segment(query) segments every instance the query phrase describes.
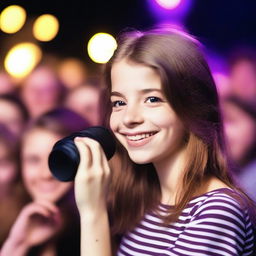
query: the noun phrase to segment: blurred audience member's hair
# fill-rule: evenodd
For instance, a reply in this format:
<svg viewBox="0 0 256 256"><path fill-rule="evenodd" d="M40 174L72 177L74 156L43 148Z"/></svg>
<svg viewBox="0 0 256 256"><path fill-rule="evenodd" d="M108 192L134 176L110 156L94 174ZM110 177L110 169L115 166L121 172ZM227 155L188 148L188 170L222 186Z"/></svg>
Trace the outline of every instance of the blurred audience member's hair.
<svg viewBox="0 0 256 256"><path fill-rule="evenodd" d="M20 98L15 95L11 94L0 94L0 122L5 124L11 131L16 137L20 137L29 119L29 115L27 109L24 104L20 99Z"/></svg>

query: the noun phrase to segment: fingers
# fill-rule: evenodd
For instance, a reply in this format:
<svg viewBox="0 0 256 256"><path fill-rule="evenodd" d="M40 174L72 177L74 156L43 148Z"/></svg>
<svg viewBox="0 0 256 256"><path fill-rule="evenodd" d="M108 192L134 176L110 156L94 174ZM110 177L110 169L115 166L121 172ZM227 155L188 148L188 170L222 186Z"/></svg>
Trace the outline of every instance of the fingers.
<svg viewBox="0 0 256 256"><path fill-rule="evenodd" d="M86 167L90 167L92 163L92 154L89 148L89 147L84 139L80 137L76 137L74 140L74 142L79 152L80 156L80 165L84 166L86 169Z"/></svg>
<svg viewBox="0 0 256 256"><path fill-rule="evenodd" d="M53 217L54 215L59 214L59 211L57 207L51 203L46 201L42 201L38 202L34 202L26 206L23 211L22 215L24 216L28 216L28 217L36 214L44 217L47 218Z"/></svg>
<svg viewBox="0 0 256 256"><path fill-rule="evenodd" d="M37 202L37 204L42 206L50 212L55 213L59 213L59 210L57 206L51 202L49 201L43 200L39 200L41 201L35 201L36 204Z"/></svg>
<svg viewBox="0 0 256 256"><path fill-rule="evenodd" d="M83 169L86 169L88 173L89 172L93 170L94 174L100 174L100 173L108 175L110 171L109 168L108 162L106 158L105 154L100 144L95 140L88 138L84 138L78 137L76 138L75 138L74 142L78 149L80 156L80 166L83 166Z"/></svg>
<svg viewBox="0 0 256 256"><path fill-rule="evenodd" d="M106 203L105 200L109 181L108 177L110 170L107 160L102 148L98 142L92 139L88 138L83 138L77 137L74 141L78 149L80 156L80 162L75 179L75 196L77 205L81 216L90 213L97 212L99 208L104 208Z"/></svg>
<svg viewBox="0 0 256 256"><path fill-rule="evenodd" d="M55 206L48 202L32 202L24 207L15 222L10 232L11 236L14 237L14 240L24 240L23 234L27 232L27 231L31 225L31 224L35 219L40 220L48 220L53 224L58 223L56 224L61 223L61 219L59 210Z"/></svg>

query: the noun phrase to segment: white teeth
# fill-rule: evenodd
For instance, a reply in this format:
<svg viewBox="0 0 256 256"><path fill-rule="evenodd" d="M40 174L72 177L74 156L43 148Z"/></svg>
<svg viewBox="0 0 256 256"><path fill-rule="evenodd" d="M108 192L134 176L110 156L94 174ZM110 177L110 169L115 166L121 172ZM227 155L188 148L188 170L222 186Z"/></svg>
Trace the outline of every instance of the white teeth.
<svg viewBox="0 0 256 256"><path fill-rule="evenodd" d="M135 135L131 136L127 135L127 138L132 141L136 141L144 139L149 137L155 134L153 133L145 133L147 134L143 134Z"/></svg>

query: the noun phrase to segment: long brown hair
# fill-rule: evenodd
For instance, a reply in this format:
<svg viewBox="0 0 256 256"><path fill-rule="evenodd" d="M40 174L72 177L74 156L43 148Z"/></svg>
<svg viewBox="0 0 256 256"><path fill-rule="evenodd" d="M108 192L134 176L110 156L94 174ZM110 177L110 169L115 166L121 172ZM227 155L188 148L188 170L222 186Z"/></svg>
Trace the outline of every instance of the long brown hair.
<svg viewBox="0 0 256 256"><path fill-rule="evenodd" d="M186 128L187 132L186 162L182 184L182 191L179 191L174 208L170 210L170 213L165 221L172 222L176 220L193 195L197 194L207 177L214 176L218 178L230 187L234 187L231 178L228 173L228 162L226 158L222 122L218 97L216 87L207 63L202 53L202 47L197 40L185 32L170 28L151 29L145 32L135 31L126 32L119 37L118 47L110 61L105 65L105 82L107 86L106 93L108 100L111 89L111 69L114 63L127 59L132 62L148 66L153 69L159 74L164 92L171 106ZM153 210L160 202L161 195L160 186L153 164L141 165L135 164L128 158L126 150L119 144L117 154L121 160L121 164L118 168L114 168L110 200L110 210L113 220L113 233L121 233L133 228L148 210ZM111 113L111 106L109 100L106 116L105 125L109 124L109 117Z"/></svg>

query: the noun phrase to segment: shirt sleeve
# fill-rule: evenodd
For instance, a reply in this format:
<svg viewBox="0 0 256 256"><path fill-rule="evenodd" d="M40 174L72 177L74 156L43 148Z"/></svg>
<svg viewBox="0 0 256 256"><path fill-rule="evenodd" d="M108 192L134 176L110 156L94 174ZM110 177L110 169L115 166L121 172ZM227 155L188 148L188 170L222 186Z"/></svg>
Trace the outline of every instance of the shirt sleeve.
<svg viewBox="0 0 256 256"><path fill-rule="evenodd" d="M186 255L195 256L232 256L251 255L251 251L253 236L251 229L251 237L248 238L247 227L250 222L248 215L243 210L238 202L228 195L215 195L205 200L195 211L189 224L179 236L174 247L170 248L168 255L175 256L177 255L181 256ZM248 248L245 248L248 242Z"/></svg>

